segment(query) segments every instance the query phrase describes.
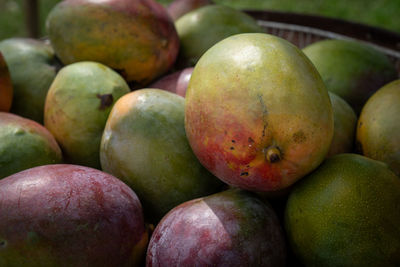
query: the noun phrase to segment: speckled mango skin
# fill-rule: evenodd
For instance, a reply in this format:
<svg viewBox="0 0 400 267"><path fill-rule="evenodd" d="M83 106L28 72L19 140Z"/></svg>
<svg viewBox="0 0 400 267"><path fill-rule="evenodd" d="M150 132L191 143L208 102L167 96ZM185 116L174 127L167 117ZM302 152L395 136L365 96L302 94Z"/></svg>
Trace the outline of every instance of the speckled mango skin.
<svg viewBox="0 0 400 267"><path fill-rule="evenodd" d="M289 196L285 211L285 224L286 232L292 248L304 265L312 267L371 266L377 267L384 266L392 267L400 266L400 179L381 162L356 154L338 154L329 158L315 171L295 185Z"/></svg>
<svg viewBox="0 0 400 267"><path fill-rule="evenodd" d="M381 88L370 97L362 109L357 125L356 137L357 151L367 157L385 162L399 177L400 175L400 90L400 80L395 80Z"/></svg>
<svg viewBox="0 0 400 267"><path fill-rule="evenodd" d="M18 172L37 166L49 164L61 163L62 159L62 155L61 150L55 139L49 131L42 125L32 120L10 113L0 112L0 179Z"/></svg>
<svg viewBox="0 0 400 267"><path fill-rule="evenodd" d="M167 214L157 226L152 235L149 244L146 261L146 267L165 266L257 266L261 267L266 266L285 266L286 256L286 247L282 229L273 210L254 195L248 192L236 189L232 189L223 192L186 202L176 207Z"/></svg>
<svg viewBox="0 0 400 267"><path fill-rule="evenodd" d="M102 64L94 62L79 62L67 66L60 70L50 88L46 97L44 117L44 125L54 136L60 145L63 152L66 162L100 169L100 157L99 159L101 137L109 114L114 103L123 95L131 91L123 78L116 72Z"/></svg>
<svg viewBox="0 0 400 267"><path fill-rule="evenodd" d="M186 95L185 112L185 126L190 145L201 163L216 176L228 184L249 190L266 192L284 189L317 167L325 157L333 137L333 115L328 93L320 76L312 64L299 49L283 39L266 34L251 33L232 36L220 42L207 51L196 65L191 77ZM280 152L280 160L273 162L267 160L268 151L274 148Z"/></svg>
<svg viewBox="0 0 400 267"><path fill-rule="evenodd" d="M8 66L12 81L13 89L13 98L10 112L36 121L42 124L43 122L44 105L46 96L51 84L55 77L60 66L59 62L55 57L54 51L50 45L42 41L29 38L11 38L0 41L0 52L2 52Z"/></svg>
<svg viewBox="0 0 400 267"><path fill-rule="evenodd" d="M328 90L343 98L355 111L359 115L362 108L366 101L374 92L387 83L392 81L398 78L398 73L394 65L385 54L368 45L356 41L338 40L324 40L312 44L304 48L303 51L310 59L316 67L325 83Z"/></svg>
<svg viewBox="0 0 400 267"><path fill-rule="evenodd" d="M179 48L179 40L174 25L165 8L153 0L134 1L128 0L104 0L100 1L80 0L70 0L61 2L52 9L47 18L46 24L49 37L56 53L64 64L69 64L79 61L94 61L102 63L118 71L127 81L145 84L167 71L174 64Z"/></svg>
<svg viewBox="0 0 400 267"><path fill-rule="evenodd" d="M137 266L139 260L144 256L148 239L144 224L142 208L139 200L136 195L129 187L113 176L91 168L76 165L54 164L34 168L12 175L0 181L0 266L17 267L27 266L31 267L82 266L92 267Z"/></svg>
<svg viewBox="0 0 400 267"><path fill-rule="evenodd" d="M198 162L189 145L185 134L184 123L184 98L173 93L158 89L146 88L129 93L120 98L114 106L109 116L102 138L100 150L101 165L103 170L112 174L124 181L137 193L143 204L146 217L152 223L157 222L172 208L185 201L211 194L216 192L222 184L220 180L213 176Z"/></svg>
<svg viewBox="0 0 400 267"><path fill-rule="evenodd" d="M8 68L8 67L1 52L0 53L0 111L4 112L8 112L10 110L12 102L13 90L11 78Z"/></svg>

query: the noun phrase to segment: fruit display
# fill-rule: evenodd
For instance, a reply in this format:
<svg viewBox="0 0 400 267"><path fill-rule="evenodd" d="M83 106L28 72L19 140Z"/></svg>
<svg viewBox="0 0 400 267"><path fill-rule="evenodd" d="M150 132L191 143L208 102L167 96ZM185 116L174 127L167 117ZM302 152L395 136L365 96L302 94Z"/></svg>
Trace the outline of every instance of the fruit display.
<svg viewBox="0 0 400 267"><path fill-rule="evenodd" d="M64 0L55 5L46 18L46 36L40 39L16 38L0 40L0 267L119 267L226 266L255 267L304 266L361 267L400 266L400 53L380 45L372 31L368 38L371 42L328 33L322 30L305 32L310 26L289 25L290 17L284 16L281 22L268 21L267 11L244 11L206 0L174 0L162 5L154 0Z"/></svg>

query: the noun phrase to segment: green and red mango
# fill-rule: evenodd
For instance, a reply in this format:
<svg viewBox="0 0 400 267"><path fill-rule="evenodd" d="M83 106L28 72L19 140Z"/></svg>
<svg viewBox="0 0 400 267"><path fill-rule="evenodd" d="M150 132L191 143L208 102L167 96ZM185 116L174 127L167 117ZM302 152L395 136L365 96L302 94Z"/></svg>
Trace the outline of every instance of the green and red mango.
<svg viewBox="0 0 400 267"><path fill-rule="evenodd" d="M270 35L258 33L236 35L225 39L208 50L197 63L192 74L186 95L185 112L185 126L190 145L201 163L216 176L231 185L249 190L260 191L276 191L287 187L317 167L326 156L333 136L333 113L327 90L320 76L313 65L299 49L283 39Z"/></svg>
<svg viewBox="0 0 400 267"><path fill-rule="evenodd" d="M79 61L95 61L106 65L116 70L129 82L134 82L142 85L147 84L167 71L174 64L179 48L179 40L172 20L163 6L152 0L135 1L127 0L104 0L100 1L80 0L61 1L52 9L47 18L47 29L49 37L56 53L64 64L69 64Z"/></svg>
<svg viewBox="0 0 400 267"><path fill-rule="evenodd" d="M193 153L187 140L184 125L184 98L176 94L162 90L146 88L129 93L120 98L114 106L108 118L102 137L100 151L101 166L103 170L116 176L130 186L138 195L142 202L147 219L153 223L158 221L171 209L183 202L217 192L223 184L202 166Z"/></svg>

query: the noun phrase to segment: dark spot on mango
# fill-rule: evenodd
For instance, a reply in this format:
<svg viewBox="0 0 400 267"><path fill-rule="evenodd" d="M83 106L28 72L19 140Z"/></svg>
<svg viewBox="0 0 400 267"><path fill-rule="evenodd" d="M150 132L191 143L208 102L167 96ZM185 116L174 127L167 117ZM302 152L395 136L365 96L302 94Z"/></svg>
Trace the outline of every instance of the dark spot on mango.
<svg viewBox="0 0 400 267"><path fill-rule="evenodd" d="M252 144L255 142L250 136L248 139L248 141L251 145Z"/></svg>
<svg viewBox="0 0 400 267"><path fill-rule="evenodd" d="M296 143L304 143L302 142L306 141L306 137L303 131L301 130L293 134L293 141Z"/></svg>
<svg viewBox="0 0 400 267"><path fill-rule="evenodd" d="M242 172L241 171L240 176L247 176L250 174L247 172Z"/></svg>
<svg viewBox="0 0 400 267"><path fill-rule="evenodd" d="M237 142L235 140L231 140L233 144L234 143Z"/></svg>
<svg viewBox="0 0 400 267"><path fill-rule="evenodd" d="M101 110L103 110L112 105L113 101L113 97L112 94L102 94L104 95L96 94L97 98L99 98L101 102L99 108Z"/></svg>
<svg viewBox="0 0 400 267"><path fill-rule="evenodd" d="M0 240L0 249L2 249L6 247L7 247L7 241L3 239L4 240Z"/></svg>
<svg viewBox="0 0 400 267"><path fill-rule="evenodd" d="M234 150L234 147L230 147L230 150Z"/></svg>

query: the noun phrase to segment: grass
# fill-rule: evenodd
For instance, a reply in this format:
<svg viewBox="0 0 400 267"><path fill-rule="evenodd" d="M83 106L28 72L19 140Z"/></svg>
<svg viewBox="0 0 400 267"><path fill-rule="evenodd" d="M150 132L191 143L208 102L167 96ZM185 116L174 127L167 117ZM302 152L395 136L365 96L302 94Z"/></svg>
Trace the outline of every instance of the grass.
<svg viewBox="0 0 400 267"><path fill-rule="evenodd" d="M230 6L241 9L265 9L315 14L326 16L339 18L385 28L400 33L400 0L376 0L372 1L362 0L333 0L329 1L319 0L304 0L300 1L292 0L214 0L216 3ZM0 0L0 40L17 36L27 36L24 14L24 6L25 0ZM59 0L39 0L40 4L40 22L42 35L45 35L45 20L48 13L54 5L61 1ZM168 4L172 0L158 0L163 4Z"/></svg>

